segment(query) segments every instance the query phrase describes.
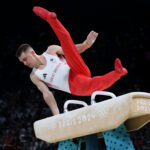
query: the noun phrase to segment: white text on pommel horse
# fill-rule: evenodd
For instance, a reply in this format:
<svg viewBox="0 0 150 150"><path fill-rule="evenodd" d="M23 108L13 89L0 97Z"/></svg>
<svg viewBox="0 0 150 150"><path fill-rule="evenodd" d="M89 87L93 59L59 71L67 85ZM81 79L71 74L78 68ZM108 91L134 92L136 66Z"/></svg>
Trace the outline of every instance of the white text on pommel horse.
<svg viewBox="0 0 150 150"><path fill-rule="evenodd" d="M96 115L93 113L89 113L78 116L73 118L69 117L68 118L68 119L61 121L59 121L58 126L60 128L64 128L65 127L79 125L83 123L92 121L99 118L100 117L104 117L104 114L106 113L102 112L100 113L99 111L98 115Z"/></svg>
<svg viewBox="0 0 150 150"><path fill-rule="evenodd" d="M137 111L141 111L144 112L142 111L146 112L150 112L150 101L149 100L145 100L139 99L138 101L137 99L136 105L137 103L137 108L136 106Z"/></svg>

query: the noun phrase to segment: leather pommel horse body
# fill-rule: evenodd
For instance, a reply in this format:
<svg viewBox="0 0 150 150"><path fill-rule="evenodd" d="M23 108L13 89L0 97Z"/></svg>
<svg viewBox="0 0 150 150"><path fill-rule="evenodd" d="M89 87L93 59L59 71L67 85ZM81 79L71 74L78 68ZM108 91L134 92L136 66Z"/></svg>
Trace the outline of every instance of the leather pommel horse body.
<svg viewBox="0 0 150 150"><path fill-rule="evenodd" d="M110 93L111 98L102 102L94 103L94 99L97 94L92 95L92 101L93 105L88 106L85 104L83 104L85 107L71 111L61 114L43 119L35 122L34 125L34 129L36 137L42 140L52 143L68 139L71 139L95 133L100 133L104 131L116 128L124 122L126 126L128 131L136 130L140 128L150 121L150 95L149 93L141 92L133 92L127 94L116 97L113 93ZM80 100L79 103L83 103Z"/></svg>

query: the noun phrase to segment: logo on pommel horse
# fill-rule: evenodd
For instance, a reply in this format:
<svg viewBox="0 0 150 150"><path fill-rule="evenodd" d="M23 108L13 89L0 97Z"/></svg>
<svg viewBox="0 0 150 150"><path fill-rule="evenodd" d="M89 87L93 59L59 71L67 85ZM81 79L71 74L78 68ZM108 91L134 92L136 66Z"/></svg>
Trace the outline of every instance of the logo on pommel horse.
<svg viewBox="0 0 150 150"><path fill-rule="evenodd" d="M102 118L107 114L107 111L100 110L95 113L91 112L92 113L88 112L87 114L87 112L78 116L73 117L73 118L70 116L65 119L61 121L59 121L58 126L59 128L63 128L66 127L79 125L85 123L89 123L87 122L93 121L99 118L101 119Z"/></svg>
<svg viewBox="0 0 150 150"><path fill-rule="evenodd" d="M136 110L142 112L150 113L150 101L149 100L137 99L136 104Z"/></svg>

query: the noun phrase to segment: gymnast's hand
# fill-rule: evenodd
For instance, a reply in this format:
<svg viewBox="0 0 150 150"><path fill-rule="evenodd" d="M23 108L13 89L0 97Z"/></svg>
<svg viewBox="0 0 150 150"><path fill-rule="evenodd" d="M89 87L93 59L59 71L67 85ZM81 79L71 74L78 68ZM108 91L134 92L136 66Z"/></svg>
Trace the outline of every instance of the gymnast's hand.
<svg viewBox="0 0 150 150"><path fill-rule="evenodd" d="M98 35L98 33L94 31L91 31L88 35L86 41L85 41L88 48L90 48L94 43L95 42Z"/></svg>

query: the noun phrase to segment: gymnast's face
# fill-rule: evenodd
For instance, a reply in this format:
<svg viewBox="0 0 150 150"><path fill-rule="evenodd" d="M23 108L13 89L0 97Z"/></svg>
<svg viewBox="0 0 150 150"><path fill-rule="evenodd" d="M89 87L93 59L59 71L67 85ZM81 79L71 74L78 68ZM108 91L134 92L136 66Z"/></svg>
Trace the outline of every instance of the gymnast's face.
<svg viewBox="0 0 150 150"><path fill-rule="evenodd" d="M32 49L27 50L26 52L22 52L20 57L19 58L20 63L21 62L26 66L30 68L32 68L36 66L36 55L34 50Z"/></svg>

